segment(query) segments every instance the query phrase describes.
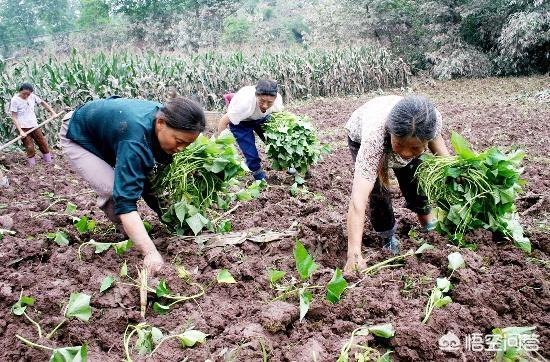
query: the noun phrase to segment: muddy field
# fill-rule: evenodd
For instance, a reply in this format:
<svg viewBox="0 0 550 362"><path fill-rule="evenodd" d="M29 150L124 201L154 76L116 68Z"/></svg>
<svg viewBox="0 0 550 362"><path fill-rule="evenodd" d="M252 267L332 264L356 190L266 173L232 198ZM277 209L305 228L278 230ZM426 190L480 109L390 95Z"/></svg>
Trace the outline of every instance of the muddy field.
<svg viewBox="0 0 550 362"><path fill-rule="evenodd" d="M190 325L208 334L207 343L191 349L182 349L175 340L166 342L148 361L224 361L260 361L265 353L270 361L335 361L342 346L357 326L389 322L396 328L395 337L388 340L368 337L368 344L383 352L391 348L393 361L489 361L493 353L468 351L444 352L438 348L438 338L451 331L462 339L473 333L489 334L494 327L537 326L542 356L550 358L550 274L548 269L530 259L509 243L495 243L489 233L470 235L469 240L478 242L478 251L461 250L468 267L458 271L453 279L456 288L449 293L454 302L434 312L426 326L420 323L427 298L436 278L447 274L447 255L457 249L435 233L423 237L437 248L407 259L404 267L383 271L347 291L339 304L330 305L319 292L303 322L298 321L298 300L269 303L277 294L269 288L266 268L274 267L295 275L292 253L294 238L290 237L267 244L245 243L241 245L201 252L193 241L175 240L165 232L151 211L141 205L146 218L153 224L153 240L169 264L162 276L173 290L187 295L197 291L177 277L173 264L179 263L192 273L192 279L206 287L205 296L177 306L166 315L158 315L149 308L146 321L168 332L182 331ZM64 198L78 206L77 216L86 214L98 222L98 228L92 237L99 242L122 241L124 236L115 232L95 204L93 195L62 159L58 152L54 167L39 166L32 170L26 168L24 154L1 154L0 162L7 170L11 186L0 190L0 228L10 228L18 233L1 241L0 256L0 361L43 361L49 359L49 353L25 346L14 337L17 333L34 340L35 331L27 319L12 316L10 309L22 290L37 299L29 313L49 331L60 321L62 304L74 290L92 295L92 317L88 324L74 320L64 325L52 339L38 341L52 347L88 344L89 359L95 361L120 361L124 359L123 336L126 325L140 323L139 290L129 286L117 285L105 293L99 293L99 285L106 275L117 275L125 259L133 277L141 260L135 249L119 256L111 250L98 255L88 248L81 263L77 258L78 243L89 239L77 235L68 217L62 214L67 201L52 202ZM550 105L536 93L550 86L548 77L520 78L431 82L415 81L411 91L429 96L444 116L446 138L452 129L459 131L479 149L494 145L504 147L519 145L527 151L524 176L528 183L518 206L526 232L533 245L532 257L550 261L549 220L550 181L549 177ZM332 145L333 152L313 170L308 185L310 193L291 198L288 192L289 179L284 173L268 172L268 179L272 187L257 199L244 204L231 215L234 231L240 231L256 226L283 232L293 228L321 266L314 277L314 282L325 283L331 278L331 269L344 266L346 245L345 219L351 184L352 162L347 147L343 126L352 111L379 92L359 97L336 99L319 99L291 106L292 111L311 116L320 130L322 140ZM409 229L417 227L414 216L405 209L396 188L394 203L404 250L418 246L418 241L408 237ZM371 264L390 256L367 224L365 236L365 254ZM71 245L61 247L47 240L45 233L66 230L70 235ZM238 283L229 285L212 283L219 271L228 268ZM405 90L387 90L385 94L400 93Z"/></svg>

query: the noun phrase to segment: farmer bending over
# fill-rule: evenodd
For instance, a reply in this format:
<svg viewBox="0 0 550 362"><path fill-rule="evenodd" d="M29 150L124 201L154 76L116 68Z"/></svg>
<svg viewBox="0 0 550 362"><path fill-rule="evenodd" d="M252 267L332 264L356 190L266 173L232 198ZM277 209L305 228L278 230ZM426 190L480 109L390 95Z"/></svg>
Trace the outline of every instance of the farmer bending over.
<svg viewBox="0 0 550 362"><path fill-rule="evenodd" d="M182 98L174 98L164 104L143 100L126 99L114 96L106 99L91 101L67 115L60 131L60 137L63 153L77 173L86 180L98 195L97 203L111 221L117 224L121 223L127 235L139 249L144 257L144 266L155 272L159 271L163 265L163 259L150 238L137 211L136 203L142 197L153 210L160 212L157 202L151 191L147 176L156 163L167 164L171 162L173 154L181 151L194 141L205 128L205 117L202 108L193 101Z"/></svg>
<svg viewBox="0 0 550 362"><path fill-rule="evenodd" d="M361 252L366 209L368 204L371 223L374 229L384 241L384 246L395 254L399 252L399 243L395 236L396 226L388 180L389 168L393 169L406 203L407 208L416 213L423 231L431 230L434 225L427 197L418 192L418 184L414 177L415 172L421 161L419 157L428 149L439 156L449 156L449 152L441 136L442 122L441 115L428 99L416 96L403 97L397 96L384 96L371 99L353 113L346 125L348 133L348 145L355 163L352 191L347 218L348 245L347 260L344 270L348 273L356 269L362 270L367 266Z"/></svg>
<svg viewBox="0 0 550 362"><path fill-rule="evenodd" d="M229 103L227 113L219 120L218 129L219 134L229 126L245 158L246 163L256 180L261 180L265 179L265 174L261 167L261 160L255 142L254 132L259 136L262 141L265 141L262 125L268 120L271 113L283 111L282 96L277 92L278 87L276 81L263 79L258 81L257 86L246 86L240 89L237 93L226 98L226 103Z"/></svg>
<svg viewBox="0 0 550 362"><path fill-rule="evenodd" d="M34 89L32 85L28 83L24 83L20 85L18 94L14 95L10 103L10 110L13 121L22 139L26 152L29 166L34 166L36 163L35 155L36 153L34 143L37 143L42 154L44 162L49 163L53 160L46 140L41 130L37 129L32 132L28 133L27 132L38 126L37 118L34 109L35 105L42 105L52 116L56 116L56 114L50 105L33 93Z"/></svg>

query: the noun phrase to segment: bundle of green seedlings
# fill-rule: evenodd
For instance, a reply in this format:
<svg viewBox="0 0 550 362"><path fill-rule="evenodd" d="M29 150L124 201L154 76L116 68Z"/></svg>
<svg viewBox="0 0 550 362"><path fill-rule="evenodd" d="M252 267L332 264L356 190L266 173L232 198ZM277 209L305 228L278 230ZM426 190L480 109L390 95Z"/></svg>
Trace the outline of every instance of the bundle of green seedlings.
<svg viewBox="0 0 550 362"><path fill-rule="evenodd" d="M293 277L284 279L286 272L271 268L268 271L268 276L271 287L281 294L273 300L278 300L285 299L291 296L299 296L300 321L302 321L308 311L313 298L312 290L321 289L325 289L325 299L334 304L340 300L343 293L347 287L347 282L344 278L341 270L337 268L334 272L332 277L326 286L314 285L311 284L311 277L318 268L313 258L299 240L296 240L296 244L293 253L297 271L299 275L299 280Z"/></svg>
<svg viewBox="0 0 550 362"><path fill-rule="evenodd" d="M378 350L369 346L365 343L362 344L355 342L355 337L364 336L371 334L378 337L388 339L395 335L395 331L391 323L369 326L364 326L357 328L353 331L349 340L342 346L337 362L350 362L350 352L355 349L354 357L356 362L365 362L369 361L384 362L391 362L390 354L394 351L388 351L382 355Z"/></svg>
<svg viewBox="0 0 550 362"><path fill-rule="evenodd" d="M230 132L226 131L218 137L208 138L201 135L189 146L183 151L175 155L171 164L158 172L153 178L153 187L158 195L160 207L163 212L162 221L179 235L187 234L191 231L195 236L206 227L211 231L222 232L230 231L231 226L228 220L222 220L223 216L219 211L227 211L231 203L235 201L246 201L258 196L264 184L260 182L256 182L244 189L239 189L239 178L245 175L242 161L234 146L235 139Z"/></svg>
<svg viewBox="0 0 550 362"><path fill-rule="evenodd" d="M530 254L531 248L530 241L523 234L514 203L525 181L520 178L522 171L520 165L525 153L519 149L505 154L494 146L480 153L473 151L470 145L462 136L453 132L450 140L457 156L445 157L425 155L416 175L419 181L419 186L435 206L437 221L436 229L441 233L448 236L459 245L475 248L475 244L467 244L464 233L481 228L503 235L524 251Z"/></svg>
<svg viewBox="0 0 550 362"><path fill-rule="evenodd" d="M316 135L315 130L308 117L303 117L287 112L278 112L272 114L268 122L265 123L263 127L265 138L267 156L270 159L272 168L276 170L286 170L289 168L295 168L298 174L305 175L309 168L317 163L322 157L322 153L328 153L329 149L327 145L322 145ZM296 175L294 188L306 182L301 176Z"/></svg>
<svg viewBox="0 0 550 362"><path fill-rule="evenodd" d="M91 315L90 296L83 293L72 293L67 304L64 309L62 320L56 325L52 331L44 335L42 326L27 313L27 308L34 305L35 301L33 297L25 296L22 291L19 299L11 308L12 313L17 316L24 316L37 329L38 339L50 339L65 323L74 318L87 323ZM86 361L87 353L87 345L68 347L54 348L33 342L26 338L19 335L15 337L30 347L52 352L49 362L55 362L59 361L68 362L79 362Z"/></svg>
<svg viewBox="0 0 550 362"><path fill-rule="evenodd" d="M487 348L492 351L497 351L492 361L500 362L531 361L545 361L545 358L537 351L540 349L538 336L535 332L536 326L529 327L514 327L496 328L492 330L492 338Z"/></svg>
<svg viewBox="0 0 550 362"><path fill-rule="evenodd" d="M426 323L435 308L442 308L453 301L450 296L446 295L453 287L451 281L450 281L455 271L460 268L465 267L465 264L461 253L455 252L448 255L448 267L451 271L450 277L436 278L436 285L432 289L427 303L425 309L422 324Z"/></svg>

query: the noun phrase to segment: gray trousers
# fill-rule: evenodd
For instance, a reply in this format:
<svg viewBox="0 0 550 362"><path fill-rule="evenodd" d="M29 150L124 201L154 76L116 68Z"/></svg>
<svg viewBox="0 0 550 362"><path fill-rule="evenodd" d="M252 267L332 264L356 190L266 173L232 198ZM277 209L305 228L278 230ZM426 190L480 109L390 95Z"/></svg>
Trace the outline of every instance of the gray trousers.
<svg viewBox="0 0 550 362"><path fill-rule="evenodd" d="M97 201L97 206L104 211L109 220L116 224L121 224L120 217L115 214L114 205L114 201L112 197L114 182L114 168L106 162L97 156L82 147L75 142L67 138L68 125L73 112L70 112L65 115L59 134L63 154L73 168L82 178L88 182L91 188L95 191L98 196Z"/></svg>

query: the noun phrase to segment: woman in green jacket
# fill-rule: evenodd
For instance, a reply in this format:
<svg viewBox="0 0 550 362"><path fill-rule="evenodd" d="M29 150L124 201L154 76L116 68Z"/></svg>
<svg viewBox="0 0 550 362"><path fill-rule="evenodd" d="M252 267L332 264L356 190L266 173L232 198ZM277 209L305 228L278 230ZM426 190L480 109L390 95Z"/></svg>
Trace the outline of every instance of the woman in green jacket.
<svg viewBox="0 0 550 362"><path fill-rule="evenodd" d="M146 100L126 99L114 96L106 99L91 101L67 115L60 131L60 137L63 153L77 173L90 184L91 188L98 194L97 204L111 221L122 225L126 233L144 256L144 265L152 272L158 272L163 266L163 259L150 238L137 211L137 201L142 197L158 214L158 208L150 191L148 175L157 163L166 164L171 162L173 154L181 151L194 141L205 128L205 118L203 110L196 102L183 98L174 98L163 104Z"/></svg>

